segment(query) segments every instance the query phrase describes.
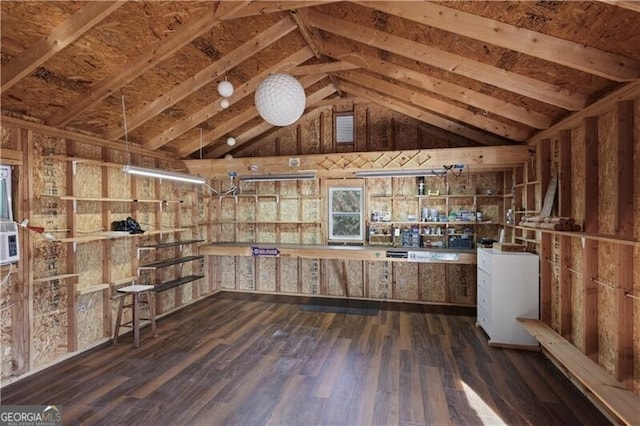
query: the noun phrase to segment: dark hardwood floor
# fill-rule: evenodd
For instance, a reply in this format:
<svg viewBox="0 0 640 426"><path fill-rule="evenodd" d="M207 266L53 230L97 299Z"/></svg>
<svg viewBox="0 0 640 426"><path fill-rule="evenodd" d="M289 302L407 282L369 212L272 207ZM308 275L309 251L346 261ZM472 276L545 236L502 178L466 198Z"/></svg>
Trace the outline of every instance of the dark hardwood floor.
<svg viewBox="0 0 640 426"><path fill-rule="evenodd" d="M148 326L142 330L140 348L133 348L131 334L122 337L117 346L104 345L2 389L2 404L63 404L64 424L137 425L234 425L388 425L470 425L493 424L526 425L601 425L609 423L540 353L489 348L485 335L476 326L470 309L383 303L364 307L351 303L345 313L317 312L328 309L305 305L309 298L220 293L158 321L159 338L152 338Z"/></svg>

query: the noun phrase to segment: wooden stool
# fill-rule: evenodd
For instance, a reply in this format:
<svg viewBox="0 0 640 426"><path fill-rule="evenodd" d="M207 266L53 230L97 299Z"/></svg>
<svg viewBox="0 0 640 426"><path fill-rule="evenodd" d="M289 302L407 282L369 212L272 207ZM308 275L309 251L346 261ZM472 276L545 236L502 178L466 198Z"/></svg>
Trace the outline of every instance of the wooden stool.
<svg viewBox="0 0 640 426"><path fill-rule="evenodd" d="M139 334L140 320L150 320L153 336L157 337L155 317L155 308L151 296L154 285L131 285L116 290L122 294L119 304L113 344L117 344L119 333L121 327L128 327L133 329L134 341L134 347L139 347ZM132 320L125 323L121 324L124 307L132 307ZM146 305L149 310L149 318L140 318L140 305ZM124 305L127 294L132 296L132 303L128 305ZM145 295L144 301L140 296Z"/></svg>

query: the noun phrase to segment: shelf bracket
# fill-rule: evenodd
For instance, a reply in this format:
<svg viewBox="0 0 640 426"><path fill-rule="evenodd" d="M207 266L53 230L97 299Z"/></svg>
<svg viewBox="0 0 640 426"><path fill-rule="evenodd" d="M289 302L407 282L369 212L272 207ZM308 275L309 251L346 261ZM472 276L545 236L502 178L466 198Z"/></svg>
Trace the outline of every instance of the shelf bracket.
<svg viewBox="0 0 640 426"><path fill-rule="evenodd" d="M72 200L72 209L73 213L77 213L77 200L73 199L75 200Z"/></svg>
<svg viewBox="0 0 640 426"><path fill-rule="evenodd" d="M76 253L77 251L77 243L78 245L77 241L73 241L72 245L73 249L73 252Z"/></svg>
<svg viewBox="0 0 640 426"><path fill-rule="evenodd" d="M77 173L77 163L79 162L75 161L74 161L70 164L72 164L72 173L74 177Z"/></svg>

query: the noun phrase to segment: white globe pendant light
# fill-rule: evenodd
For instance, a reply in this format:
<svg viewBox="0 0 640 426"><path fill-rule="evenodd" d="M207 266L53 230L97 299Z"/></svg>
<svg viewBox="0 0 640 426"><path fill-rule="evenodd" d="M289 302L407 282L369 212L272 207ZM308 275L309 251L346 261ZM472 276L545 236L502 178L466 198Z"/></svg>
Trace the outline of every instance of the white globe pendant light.
<svg viewBox="0 0 640 426"><path fill-rule="evenodd" d="M232 83L225 79L225 80L219 82L217 86L217 90L220 95L221 96L227 98L231 96L233 94L234 90Z"/></svg>
<svg viewBox="0 0 640 426"><path fill-rule="evenodd" d="M293 77L286 74L272 74L265 78L260 84L256 90L255 95L255 102L256 108L261 117L267 122L275 126L286 126L295 123L303 114L306 104L306 97L303 86Z"/></svg>
<svg viewBox="0 0 640 426"><path fill-rule="evenodd" d="M236 143L236 139L233 137L228 137L226 142L228 146L234 146Z"/></svg>
<svg viewBox="0 0 640 426"><path fill-rule="evenodd" d="M222 98L219 103L221 108L224 109L228 108L230 105L229 100L226 98Z"/></svg>

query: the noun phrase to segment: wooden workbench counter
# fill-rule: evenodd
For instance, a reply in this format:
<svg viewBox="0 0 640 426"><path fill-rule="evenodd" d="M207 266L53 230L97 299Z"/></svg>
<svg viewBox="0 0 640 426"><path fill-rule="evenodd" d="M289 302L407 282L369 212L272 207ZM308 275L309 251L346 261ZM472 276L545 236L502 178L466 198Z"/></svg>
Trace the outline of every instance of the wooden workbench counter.
<svg viewBox="0 0 640 426"><path fill-rule="evenodd" d="M327 245L284 244L266 243L231 243L218 242L200 246L199 255L274 257L288 257L314 259L389 261L436 263L476 264L476 249L415 248L411 247L363 246Z"/></svg>

